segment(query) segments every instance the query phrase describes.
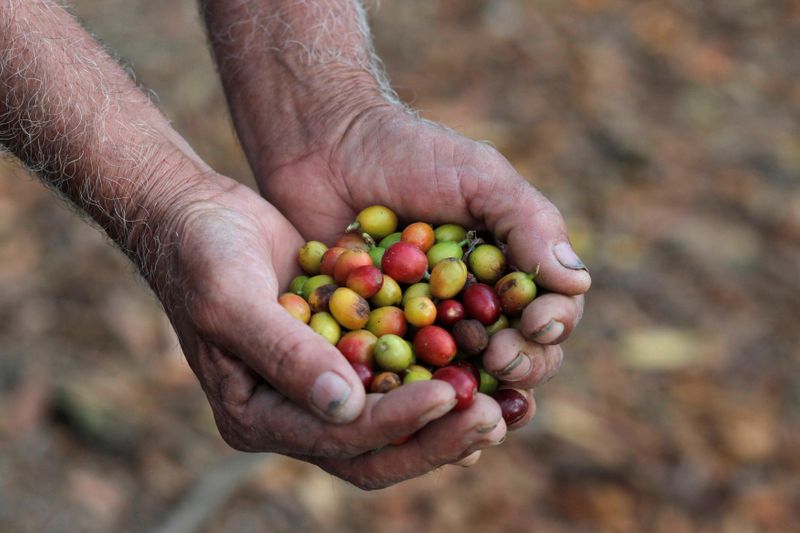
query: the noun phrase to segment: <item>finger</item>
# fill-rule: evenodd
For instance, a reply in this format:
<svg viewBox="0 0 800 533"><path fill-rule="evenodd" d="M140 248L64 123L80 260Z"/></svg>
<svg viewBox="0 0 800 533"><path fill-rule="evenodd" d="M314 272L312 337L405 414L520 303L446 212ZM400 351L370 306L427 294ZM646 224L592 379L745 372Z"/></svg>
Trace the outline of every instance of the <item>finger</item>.
<svg viewBox="0 0 800 533"><path fill-rule="evenodd" d="M584 300L583 295L570 297L554 293L549 293L536 298L524 309L521 320L520 330L525 337L539 344L560 344L568 337L581 318L583 312Z"/></svg>
<svg viewBox="0 0 800 533"><path fill-rule="evenodd" d="M239 357L273 387L297 404L305 407L325 420L336 423L347 423L356 419L364 408L365 394L363 386L350 365L337 349L305 324L294 318L270 296L254 294L252 290L245 301L239 299L237 307L229 312L231 327L224 341L228 349Z"/></svg>
<svg viewBox="0 0 800 533"><path fill-rule="evenodd" d="M447 414L456 405L455 392L451 386L443 381L433 380L407 384L386 394L367 394L364 410L356 420L348 424L340 425L328 423L312 415L280 396L276 391L263 387L251 399L247 414L242 423L242 430L248 433L251 447L257 450L299 454L310 456L343 458L356 456L383 446L414 433L432 421Z"/></svg>
<svg viewBox="0 0 800 533"><path fill-rule="evenodd" d="M483 356L482 362L485 369L501 381L517 388L531 388L541 385L553 377L559 369L563 360L563 351L559 345L544 346L526 340L517 330L508 328L498 332L490 338L490 342Z"/></svg>
<svg viewBox="0 0 800 533"><path fill-rule="evenodd" d="M569 295L577 295L587 292L592 281L586 267L573 250L568 238L564 221L558 209L538 191L520 177L502 156L487 146L490 151L486 157L491 158L497 163L492 175L465 176L463 183L471 211L475 217L485 221L488 228L509 245L510 259L513 265L526 272L539 271L536 282L551 291Z"/></svg>
<svg viewBox="0 0 800 533"><path fill-rule="evenodd" d="M476 464L479 460L483 451L479 450L472 453L458 461L452 464L454 465L464 467L470 467Z"/></svg>
<svg viewBox="0 0 800 533"><path fill-rule="evenodd" d="M453 412L418 432L407 442L399 446L388 446L374 453L363 454L348 461L321 461L317 463L324 469L365 489L382 488L404 480L422 475L443 465L456 462L481 449L499 444L505 437L506 429L498 404L486 395L478 394L474 403L468 410Z"/></svg>
<svg viewBox="0 0 800 533"><path fill-rule="evenodd" d="M525 414L518 420L508 426L508 431L514 431L519 429L528 424L536 415L537 407L534 396L534 391L530 389L525 389L515 388L515 390L524 396L527 401L528 408ZM509 388L511 387L501 387L501 389Z"/></svg>

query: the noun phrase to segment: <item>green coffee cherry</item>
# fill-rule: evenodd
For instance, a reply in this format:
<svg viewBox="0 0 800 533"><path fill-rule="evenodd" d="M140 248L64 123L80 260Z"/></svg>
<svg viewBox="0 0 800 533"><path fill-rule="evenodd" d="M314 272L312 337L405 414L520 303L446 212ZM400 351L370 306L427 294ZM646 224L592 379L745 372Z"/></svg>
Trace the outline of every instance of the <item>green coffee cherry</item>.
<svg viewBox="0 0 800 533"><path fill-rule="evenodd" d="M302 295L307 298L316 288L325 285L331 284L336 286L335 280L330 276L321 274L321 275L312 276L305 282L302 288Z"/></svg>
<svg viewBox="0 0 800 533"><path fill-rule="evenodd" d="M377 294L376 294L369 300L373 307L380 308L378 307L394 306L400 304L402 299L402 291L398 283L388 275L384 275L382 285Z"/></svg>
<svg viewBox="0 0 800 533"><path fill-rule="evenodd" d="M497 379L486 371L486 370L479 366L480 381L479 386L479 392L486 394L491 394L497 390L499 383Z"/></svg>
<svg viewBox="0 0 800 533"><path fill-rule="evenodd" d="M309 324L311 328L329 342L334 345L338 342L341 335L341 327L329 313L325 312L319 312L312 316Z"/></svg>
<svg viewBox="0 0 800 533"><path fill-rule="evenodd" d="M430 248L427 253L429 268L433 268L436 264L449 257L460 259L463 257L463 250L459 242L447 241L445 242L439 242Z"/></svg>
<svg viewBox="0 0 800 533"><path fill-rule="evenodd" d="M290 284L289 291L300 296L304 296L302 291L304 284L308 281L309 277L304 275L294 277Z"/></svg>
<svg viewBox="0 0 800 533"><path fill-rule="evenodd" d="M411 298L423 296L426 297L431 298L431 293L429 284L424 282L420 282L412 285L407 288L403 294L402 301L401 301L403 308Z"/></svg>
<svg viewBox="0 0 800 533"><path fill-rule="evenodd" d="M397 335L392 334L388 334L380 337L374 348L374 354L376 362L383 369L394 372L402 372L411 365L413 356L408 344L405 340Z"/></svg>
<svg viewBox="0 0 800 533"><path fill-rule="evenodd" d="M380 240L378 246L385 248L389 247L393 244L400 241L402 236L402 232L394 232Z"/></svg>
<svg viewBox="0 0 800 533"><path fill-rule="evenodd" d="M309 275L319 274L322 256L328 249L326 245L318 241L307 241L300 249L298 253L298 261L302 269Z"/></svg>
<svg viewBox="0 0 800 533"><path fill-rule="evenodd" d="M432 379L432 374L429 370L422 366L413 364L409 366L403 379L403 385L410 383L421 381L427 381Z"/></svg>
<svg viewBox="0 0 800 533"><path fill-rule="evenodd" d="M497 321L485 328L490 337L497 332L503 329L507 329L509 326L509 321L506 316L501 314Z"/></svg>
<svg viewBox="0 0 800 533"><path fill-rule="evenodd" d="M506 259L502 251L495 246L487 244L482 244L473 250L469 256L468 261L471 272L482 282L493 286L500 278L505 270L506 266Z"/></svg>
<svg viewBox="0 0 800 533"><path fill-rule="evenodd" d="M374 266L380 269L381 267L381 262L383 255L385 252L386 248L378 246L372 248L368 251L369 255L372 260Z"/></svg>
<svg viewBox="0 0 800 533"><path fill-rule="evenodd" d="M437 243L451 241L459 242L465 239L467 232L462 226L455 224L445 224L438 227L434 230L435 239Z"/></svg>

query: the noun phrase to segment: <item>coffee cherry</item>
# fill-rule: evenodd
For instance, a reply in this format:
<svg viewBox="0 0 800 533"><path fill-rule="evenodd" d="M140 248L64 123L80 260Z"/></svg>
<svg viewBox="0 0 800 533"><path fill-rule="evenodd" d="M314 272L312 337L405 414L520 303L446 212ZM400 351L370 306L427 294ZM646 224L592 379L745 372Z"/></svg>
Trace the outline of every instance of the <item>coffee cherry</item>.
<svg viewBox="0 0 800 533"><path fill-rule="evenodd" d="M405 306L410 299L421 296L431 298L431 294L429 284L424 282L419 282L411 285L404 291L402 301L402 305Z"/></svg>
<svg viewBox="0 0 800 533"><path fill-rule="evenodd" d="M353 330L363 328L368 322L370 315L370 308L368 302L351 289L344 287L339 287L332 295L329 302L329 309L334 318L344 327Z"/></svg>
<svg viewBox="0 0 800 533"><path fill-rule="evenodd" d="M407 331L407 323L403 311L397 307L391 306L386 306L371 311L365 328L378 337L388 334L394 334L403 337Z"/></svg>
<svg viewBox="0 0 800 533"><path fill-rule="evenodd" d="M370 299L370 303L375 307L393 306L401 303L402 297L402 290L396 281L392 278L384 273L381 287L377 294Z"/></svg>
<svg viewBox="0 0 800 533"><path fill-rule="evenodd" d="M385 249L389 247L393 244L400 241L402 236L402 232L394 232L380 240L378 246L379 246Z"/></svg>
<svg viewBox="0 0 800 533"><path fill-rule="evenodd" d="M427 268L427 258L422 250L416 245L401 241L390 246L386 251L383 256L381 265L383 273L390 276L400 283L406 283L411 284L420 281L425 275Z"/></svg>
<svg viewBox="0 0 800 533"><path fill-rule="evenodd" d="M307 324L310 319L311 313L308 303L299 295L292 293L283 293L278 299L279 304L285 308L293 317Z"/></svg>
<svg viewBox="0 0 800 533"><path fill-rule="evenodd" d="M495 285L495 290L498 296L501 306L502 312L510 316L514 316L519 315L522 311L535 297L537 292L537 288L533 280L533 275L522 272L512 272L501 278Z"/></svg>
<svg viewBox="0 0 800 533"><path fill-rule="evenodd" d="M503 418L508 426L509 426L522 419L527 412L529 407L528 402L524 395L513 389L500 389L490 396L500 405Z"/></svg>
<svg viewBox="0 0 800 533"><path fill-rule="evenodd" d="M453 258L447 258L440 262L434 267L429 280L429 283L432 295L441 299L448 299L453 297L463 289L467 279L467 267L461 260Z"/></svg>
<svg viewBox="0 0 800 533"><path fill-rule="evenodd" d="M439 226L434 230L435 238L437 243L451 241L460 242L466 239L467 232L462 226L455 224L444 224Z"/></svg>
<svg viewBox="0 0 800 533"><path fill-rule="evenodd" d="M355 223L348 227L348 232L357 229L368 234L374 239L381 239L394 232L397 226L397 217L393 211L384 206L376 205L365 208L357 215Z"/></svg>
<svg viewBox="0 0 800 533"><path fill-rule="evenodd" d="M461 320L454 324L451 333L456 342L457 346L466 356L471 357L479 355L488 345L489 338L485 327L479 321L472 319L467 320Z"/></svg>
<svg viewBox="0 0 800 533"><path fill-rule="evenodd" d="M307 297L307 300L312 312L316 313L321 312L328 312L330 300L333 293L337 290L337 286L334 284L327 284L315 288Z"/></svg>
<svg viewBox="0 0 800 533"><path fill-rule="evenodd" d="M356 373L365 389L365 390L369 391L372 383L374 379L374 374L372 370L367 366L361 363L351 363L352 367Z"/></svg>
<svg viewBox="0 0 800 533"><path fill-rule="evenodd" d="M506 267L506 259L502 251L495 246L487 244L481 244L470 253L468 260L471 272L482 282L492 285L498 281L503 274Z"/></svg>
<svg viewBox="0 0 800 533"><path fill-rule="evenodd" d="M300 296L304 296L302 291L304 283L308 281L309 277L304 275L294 277L290 284L289 291Z"/></svg>
<svg viewBox="0 0 800 533"><path fill-rule="evenodd" d="M425 362L435 366L443 366L449 363L453 359L456 354L457 350L456 344L453 338L447 331L440 327L431 325L424 327L417 332L414 338L414 350L418 358Z"/></svg>
<svg viewBox="0 0 800 533"><path fill-rule="evenodd" d="M420 365L412 365L408 367L408 368L403 379L403 385L410 383L421 381L427 381L432 379L432 373L426 368Z"/></svg>
<svg viewBox="0 0 800 533"><path fill-rule="evenodd" d="M450 366L456 367L463 368L469 371L477 383L479 383L480 379L480 375L478 366L474 363L470 361L464 360L454 361Z"/></svg>
<svg viewBox="0 0 800 533"><path fill-rule="evenodd" d="M412 364L416 364L417 360L415 351L414 350L413 344L410 340L404 339L412 353Z"/></svg>
<svg viewBox="0 0 800 533"><path fill-rule="evenodd" d="M386 393L396 388L402 384L400 378L395 372L387 371L376 375L373 380L369 390L372 393Z"/></svg>
<svg viewBox="0 0 800 533"><path fill-rule="evenodd" d="M309 325L313 330L319 334L329 342L335 346L341 336L341 327L329 313L325 312L320 312L312 315Z"/></svg>
<svg viewBox="0 0 800 533"><path fill-rule="evenodd" d="M463 255L463 249L459 243L447 241L435 244L427 251L426 255L428 259L429 268L433 268L437 264L443 260L450 257L458 259L462 259Z"/></svg>
<svg viewBox="0 0 800 533"><path fill-rule="evenodd" d="M465 317L465 311L463 305L456 300L449 299L451 300L441 300L437 306L437 322L444 327L452 327L457 322Z"/></svg>
<svg viewBox="0 0 800 533"><path fill-rule="evenodd" d="M380 269L383 255L385 252L385 248L378 246L371 248L368 252L372 260L373 266L374 266Z"/></svg>
<svg viewBox="0 0 800 533"><path fill-rule="evenodd" d="M317 288L321 286L330 284L335 286L335 281L332 277L328 275L321 274L319 275L313 276L307 280L302 289L302 295L308 299L312 292Z"/></svg>
<svg viewBox="0 0 800 533"><path fill-rule="evenodd" d="M318 241L307 241L300 249L298 253L298 261L303 271L311 275L319 274L322 257L328 249L326 245Z"/></svg>
<svg viewBox="0 0 800 533"><path fill-rule="evenodd" d="M393 334L387 334L379 338L374 350L375 359L378 365L385 370L391 371L399 373L407 369L412 363L413 356L411 350L405 340L398 336Z"/></svg>
<svg viewBox="0 0 800 533"><path fill-rule="evenodd" d="M345 233L337 240L334 246L354 250L356 249L365 251L369 251L369 246L362 236L356 233Z"/></svg>
<svg viewBox="0 0 800 533"><path fill-rule="evenodd" d="M509 327L509 321L506 316L501 314L499 318L492 324L486 327L487 332L490 337L500 330L505 329Z"/></svg>
<svg viewBox="0 0 800 533"><path fill-rule="evenodd" d="M490 394L494 393L497 389L499 382L496 378L481 367L479 367L479 392L486 394Z"/></svg>
<svg viewBox="0 0 800 533"><path fill-rule="evenodd" d="M423 252L427 252L433 245L435 240L434 231L430 225L423 222L415 222L406 227L402 232L401 240L418 246Z"/></svg>
<svg viewBox="0 0 800 533"><path fill-rule="evenodd" d="M418 296L408 300L404 308L404 312L407 322L416 327L422 327L430 325L434 323L436 318L436 306L430 298L423 296Z"/></svg>
<svg viewBox="0 0 800 533"><path fill-rule="evenodd" d="M336 346L337 348L351 364L359 363L365 365L369 368L373 368L375 363L374 352L374 348L378 338L366 329L361 329L345 333L338 342Z"/></svg>
<svg viewBox="0 0 800 533"><path fill-rule="evenodd" d="M364 298L370 298L376 295L382 286L383 280L383 275L379 269L371 265L365 265L352 270L346 281L346 286L354 291Z"/></svg>
<svg viewBox="0 0 800 533"><path fill-rule="evenodd" d="M493 290L490 286L480 283L476 283L469 286L465 291L463 297L463 303L467 316L476 319L486 326L490 325L497 321L500 315L500 302Z"/></svg>
<svg viewBox="0 0 800 533"><path fill-rule="evenodd" d="M335 266L339 258L347 249L342 247L334 247L329 249L323 254L319 271L323 274L333 276L334 272Z"/></svg>
<svg viewBox="0 0 800 533"><path fill-rule="evenodd" d="M457 402L453 410L458 411L464 410L468 408L473 404L477 390L478 383L475 378L469 370L465 368L454 366L448 366L434 371L432 378L444 381L448 383L455 389Z"/></svg>
<svg viewBox="0 0 800 533"><path fill-rule="evenodd" d="M334 278L339 285L345 285L348 277L352 271L361 266L372 266L372 259L366 251L362 250L347 250L338 257L334 269Z"/></svg>

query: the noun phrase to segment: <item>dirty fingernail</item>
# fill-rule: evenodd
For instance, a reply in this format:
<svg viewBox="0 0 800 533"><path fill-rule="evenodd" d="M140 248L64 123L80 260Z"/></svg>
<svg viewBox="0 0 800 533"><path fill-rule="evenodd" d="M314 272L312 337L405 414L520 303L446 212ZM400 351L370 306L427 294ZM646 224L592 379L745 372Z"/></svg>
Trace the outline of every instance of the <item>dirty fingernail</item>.
<svg viewBox="0 0 800 533"><path fill-rule="evenodd" d="M520 351L514 359L505 367L496 374L504 381L516 381L521 379L528 375L532 369L532 362L530 357L525 353Z"/></svg>
<svg viewBox="0 0 800 533"><path fill-rule="evenodd" d="M560 264L566 268L574 270L589 270L577 255L569 243L565 242L561 242L554 246L553 250L556 257Z"/></svg>
<svg viewBox="0 0 800 533"><path fill-rule="evenodd" d="M535 332L530 336L531 340L541 344L548 344L557 340L564 332L564 324L556 320L552 320L546 325Z"/></svg>
<svg viewBox="0 0 800 533"><path fill-rule="evenodd" d="M328 371L320 375L317 379L312 388L310 397L312 404L325 414L330 415L342 415L341 411L347 402L352 392L349 383L340 376L332 371Z"/></svg>

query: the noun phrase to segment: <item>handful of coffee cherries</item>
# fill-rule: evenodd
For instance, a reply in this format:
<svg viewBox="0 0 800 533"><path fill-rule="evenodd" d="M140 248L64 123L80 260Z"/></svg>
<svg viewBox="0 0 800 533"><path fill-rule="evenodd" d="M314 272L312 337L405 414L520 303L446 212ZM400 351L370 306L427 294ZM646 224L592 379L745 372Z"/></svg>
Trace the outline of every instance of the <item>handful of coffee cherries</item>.
<svg viewBox="0 0 800 533"><path fill-rule="evenodd" d="M434 228L425 222L413 222L399 232L397 215L387 207L376 205L363 209L332 248L318 241L307 241L298 252L298 262L306 274L292 279L289 292L279 296L279 302L291 315L309 325L316 332L338 348L351 364L368 392L384 393L413 381L439 379L450 383L456 391L456 410L468 409L478 392L490 395L497 401L507 425L520 420L528 410L527 398L514 389L498 389L498 380L482 368L480 359L492 335L505 328L518 327L520 313L536 296L535 274L510 270L501 242L488 243L476 232L455 224L445 224Z"/></svg>

